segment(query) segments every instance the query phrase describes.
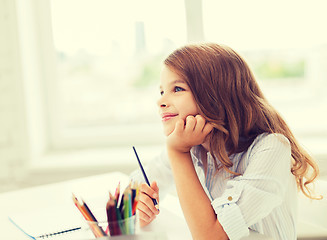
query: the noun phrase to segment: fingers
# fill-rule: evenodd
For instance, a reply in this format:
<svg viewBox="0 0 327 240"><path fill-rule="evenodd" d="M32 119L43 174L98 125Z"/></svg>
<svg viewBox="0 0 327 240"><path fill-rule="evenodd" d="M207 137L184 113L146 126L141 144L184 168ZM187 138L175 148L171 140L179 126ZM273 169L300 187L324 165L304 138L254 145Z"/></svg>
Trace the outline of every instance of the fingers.
<svg viewBox="0 0 327 240"><path fill-rule="evenodd" d="M156 182L153 182L150 187L146 184L145 183L141 184L140 189L140 194L138 206L139 213L139 217L143 222L144 223L140 225L146 225L154 219L159 212L158 211L154 206L152 198L156 198L158 202L159 194L159 189Z"/></svg>
<svg viewBox="0 0 327 240"><path fill-rule="evenodd" d="M155 219L156 218L156 214L155 214L150 210L152 209L149 209L147 205L142 202L140 202L138 203L139 219L141 220L145 222L145 223L149 223Z"/></svg>
<svg viewBox="0 0 327 240"><path fill-rule="evenodd" d="M176 132L183 132L181 131L190 132L194 131L197 132L202 132L209 133L212 129L212 128L211 124L207 123L205 119L205 118L200 115L197 115L195 116L190 115L186 117L185 122L181 119L180 119L176 122L175 129Z"/></svg>
<svg viewBox="0 0 327 240"><path fill-rule="evenodd" d="M202 132L204 127L206 123L206 121L201 115L197 115L195 116L196 124L195 131L200 132Z"/></svg>
<svg viewBox="0 0 327 240"><path fill-rule="evenodd" d="M157 187L156 188L156 190L155 190L151 187L146 184L147 183L142 183L140 187L140 192L143 193L144 193L150 197L153 198L157 199L159 197L158 194L159 189L156 182L152 182L151 186Z"/></svg>
<svg viewBox="0 0 327 240"><path fill-rule="evenodd" d="M203 116L199 115L194 116L190 115L185 118L185 125L183 118L176 121L175 128L173 131L168 137L166 142L169 149L173 149L177 151L185 153L189 151L193 146L198 145L203 143L210 132L213 128L210 122L206 122L206 120Z"/></svg>
<svg viewBox="0 0 327 240"><path fill-rule="evenodd" d="M213 126L209 123L206 122L205 118L200 115L193 116L189 115L188 117L187 115L186 122L185 131L193 131L199 133L203 132L203 133L207 134L212 130Z"/></svg>
<svg viewBox="0 0 327 240"><path fill-rule="evenodd" d="M210 133L213 128L213 125L211 123L207 122L206 122L205 118L200 115L196 115L197 124L199 125L199 130L200 130L206 135Z"/></svg>
<svg viewBox="0 0 327 240"><path fill-rule="evenodd" d="M212 130L213 129L213 125L209 123L206 123L206 124L203 129L202 131L205 135L209 134Z"/></svg>
<svg viewBox="0 0 327 240"><path fill-rule="evenodd" d="M183 119L179 119L179 121L178 119L175 125L175 129L174 131L178 133L182 133L180 132L184 131L184 121Z"/></svg>
<svg viewBox="0 0 327 240"><path fill-rule="evenodd" d="M186 117L186 121L184 122L186 122L185 129L186 132L190 132L194 131L196 124L197 126L197 121L195 117L190 115Z"/></svg>

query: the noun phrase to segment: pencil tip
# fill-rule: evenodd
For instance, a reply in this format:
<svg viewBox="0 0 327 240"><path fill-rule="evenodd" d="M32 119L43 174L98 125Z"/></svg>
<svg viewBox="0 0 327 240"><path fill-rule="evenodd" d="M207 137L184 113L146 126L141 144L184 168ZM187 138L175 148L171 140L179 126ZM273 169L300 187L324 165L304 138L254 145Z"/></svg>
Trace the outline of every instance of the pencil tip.
<svg viewBox="0 0 327 240"><path fill-rule="evenodd" d="M109 196L111 200L113 197L112 193L109 191Z"/></svg>

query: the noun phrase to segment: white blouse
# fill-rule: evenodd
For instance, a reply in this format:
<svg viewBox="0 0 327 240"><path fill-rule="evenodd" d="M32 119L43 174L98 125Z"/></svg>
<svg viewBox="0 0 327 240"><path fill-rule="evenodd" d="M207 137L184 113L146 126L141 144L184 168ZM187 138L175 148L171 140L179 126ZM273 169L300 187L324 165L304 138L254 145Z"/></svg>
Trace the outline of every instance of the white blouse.
<svg viewBox="0 0 327 240"><path fill-rule="evenodd" d="M258 136L246 151L229 156L234 165L229 170L242 174L239 176L232 176L224 170L220 170L217 175L213 157L207 152L207 173L205 174L200 152L200 146L193 147L191 151L192 160L199 179L208 197L220 223L230 240L236 240L248 235L250 229L271 237L276 240L289 240L296 239L297 199L297 189L295 177L291 174L291 150L289 142L282 134L271 134L265 133ZM160 156L152 160L144 167L150 181L157 181L159 188L160 199L174 184L173 177L166 152L164 151ZM131 174L131 179L145 182L139 170L138 170Z"/></svg>

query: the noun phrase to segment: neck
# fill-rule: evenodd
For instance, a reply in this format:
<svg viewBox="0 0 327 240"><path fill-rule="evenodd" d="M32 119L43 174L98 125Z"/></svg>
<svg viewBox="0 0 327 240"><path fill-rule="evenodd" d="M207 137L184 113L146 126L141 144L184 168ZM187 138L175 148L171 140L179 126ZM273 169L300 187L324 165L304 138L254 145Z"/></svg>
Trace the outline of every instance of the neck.
<svg viewBox="0 0 327 240"><path fill-rule="evenodd" d="M205 142L201 144L204 149L208 152L209 152L210 144L208 140L206 141Z"/></svg>

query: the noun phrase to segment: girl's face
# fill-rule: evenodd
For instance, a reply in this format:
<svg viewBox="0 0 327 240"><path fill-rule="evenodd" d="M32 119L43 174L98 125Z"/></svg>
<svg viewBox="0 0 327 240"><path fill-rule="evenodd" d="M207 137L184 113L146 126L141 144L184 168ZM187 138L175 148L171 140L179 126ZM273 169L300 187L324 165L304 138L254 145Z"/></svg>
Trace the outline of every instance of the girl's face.
<svg viewBox="0 0 327 240"><path fill-rule="evenodd" d="M160 92L161 96L157 103L159 108L159 113L161 116L164 130L164 134L167 136L174 131L176 121L179 119L185 120L188 115L192 115L194 116L198 114L197 106L195 100L189 87L186 82L179 77L175 72L171 71L165 64L161 72L160 83Z"/></svg>

